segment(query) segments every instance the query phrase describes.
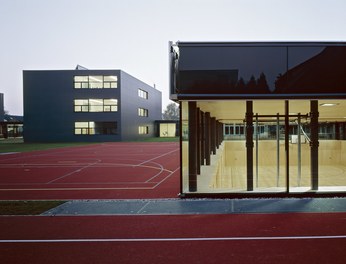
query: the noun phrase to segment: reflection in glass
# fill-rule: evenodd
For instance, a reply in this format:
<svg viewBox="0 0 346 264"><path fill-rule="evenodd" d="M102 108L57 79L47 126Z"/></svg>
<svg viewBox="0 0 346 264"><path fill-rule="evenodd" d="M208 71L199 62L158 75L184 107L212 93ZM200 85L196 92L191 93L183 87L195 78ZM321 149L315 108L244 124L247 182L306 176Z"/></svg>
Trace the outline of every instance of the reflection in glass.
<svg viewBox="0 0 346 264"><path fill-rule="evenodd" d="M182 94L239 94L264 94L270 96L276 96L280 94L294 94L298 95L309 94L346 94L346 46L327 46L322 44L309 46L305 45L299 46L282 45L262 46L246 46L226 45L221 47L217 45L191 46L185 46L182 42L179 46L180 53L177 67L174 71L176 82L176 92Z"/></svg>

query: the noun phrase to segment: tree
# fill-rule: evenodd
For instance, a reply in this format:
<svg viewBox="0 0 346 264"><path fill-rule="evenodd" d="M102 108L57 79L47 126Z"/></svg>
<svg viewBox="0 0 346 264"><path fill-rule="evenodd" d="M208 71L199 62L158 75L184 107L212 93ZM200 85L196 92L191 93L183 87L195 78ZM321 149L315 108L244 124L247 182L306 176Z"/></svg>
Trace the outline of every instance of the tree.
<svg viewBox="0 0 346 264"><path fill-rule="evenodd" d="M175 103L171 103L167 105L166 110L164 110L163 117L164 120L179 120L179 106Z"/></svg>
<svg viewBox="0 0 346 264"><path fill-rule="evenodd" d="M253 74L250 78L250 79L246 85L247 91L251 93L255 93L256 91L256 87L257 85L256 80Z"/></svg>
<svg viewBox="0 0 346 264"><path fill-rule="evenodd" d="M265 74L262 72L260 75L259 79L257 81L257 91L255 92L260 93L268 93L269 91L269 86L267 82Z"/></svg>

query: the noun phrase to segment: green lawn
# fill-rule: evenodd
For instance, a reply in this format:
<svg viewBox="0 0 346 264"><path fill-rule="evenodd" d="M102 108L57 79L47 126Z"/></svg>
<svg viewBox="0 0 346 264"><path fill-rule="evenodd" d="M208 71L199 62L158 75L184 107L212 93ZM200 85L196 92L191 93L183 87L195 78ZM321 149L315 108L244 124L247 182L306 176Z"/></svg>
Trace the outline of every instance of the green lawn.
<svg viewBox="0 0 346 264"><path fill-rule="evenodd" d="M1 140L0 143L0 153L15 152L25 152L39 150L44 150L48 149L65 147L74 146L79 146L88 144L92 144L90 143L25 143L24 144L22 140Z"/></svg>
<svg viewBox="0 0 346 264"><path fill-rule="evenodd" d="M10 139L6 140L0 140L0 153L17 152L26 152L30 151L43 150L57 148L65 147L78 146L90 144L96 144L94 143L90 143L86 142L80 143L24 143L22 139ZM137 141L135 142L177 142L179 141L179 137L169 138L163 138L156 137L152 138L148 138L143 140Z"/></svg>
<svg viewBox="0 0 346 264"><path fill-rule="evenodd" d="M153 138L149 138L142 141L146 142L179 142L179 137L155 137Z"/></svg>

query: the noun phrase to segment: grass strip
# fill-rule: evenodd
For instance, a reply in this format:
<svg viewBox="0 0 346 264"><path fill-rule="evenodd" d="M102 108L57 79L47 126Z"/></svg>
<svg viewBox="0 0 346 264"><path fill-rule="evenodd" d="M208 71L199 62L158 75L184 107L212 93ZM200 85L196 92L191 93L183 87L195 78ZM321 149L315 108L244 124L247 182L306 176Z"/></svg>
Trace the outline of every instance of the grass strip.
<svg viewBox="0 0 346 264"><path fill-rule="evenodd" d="M17 152L25 152L41 150L45 150L49 149L66 147L79 146L90 144L93 144L91 143L0 143L0 153Z"/></svg>
<svg viewBox="0 0 346 264"><path fill-rule="evenodd" d="M67 201L28 201L24 200L22 201L0 201L0 215L38 215L48 210L56 207L66 202Z"/></svg>

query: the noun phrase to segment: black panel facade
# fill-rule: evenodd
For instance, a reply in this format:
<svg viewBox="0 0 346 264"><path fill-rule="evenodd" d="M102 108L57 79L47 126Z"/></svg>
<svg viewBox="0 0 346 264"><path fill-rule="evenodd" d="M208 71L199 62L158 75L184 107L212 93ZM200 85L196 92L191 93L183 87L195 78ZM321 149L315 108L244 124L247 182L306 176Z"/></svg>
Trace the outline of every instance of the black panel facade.
<svg viewBox="0 0 346 264"><path fill-rule="evenodd" d="M278 98L286 95L290 97L303 97L307 95L312 98L339 96L346 97L346 43L200 43L178 42L175 47L177 50L172 49L171 62L171 68L174 73L171 77L171 88L172 100L178 96L202 95L219 97L221 95L234 98L247 97Z"/></svg>

